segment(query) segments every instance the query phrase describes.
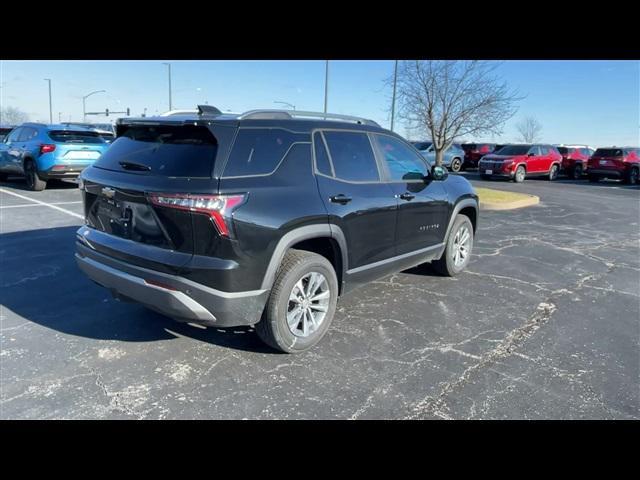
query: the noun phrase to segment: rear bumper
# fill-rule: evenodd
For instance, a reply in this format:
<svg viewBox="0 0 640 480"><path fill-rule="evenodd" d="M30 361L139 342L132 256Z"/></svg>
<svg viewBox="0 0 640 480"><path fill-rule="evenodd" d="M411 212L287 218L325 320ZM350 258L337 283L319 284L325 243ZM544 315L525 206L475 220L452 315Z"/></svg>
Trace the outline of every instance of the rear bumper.
<svg viewBox="0 0 640 480"><path fill-rule="evenodd" d="M269 290L261 290L242 292L223 292L197 283L179 276L156 271L129 264L95 251L77 240L75 258L79 267L89 278L109 290L115 298L138 302L153 310L179 321L192 322L210 326L229 327L255 324L259 321L269 294Z"/></svg>
<svg viewBox="0 0 640 480"><path fill-rule="evenodd" d="M57 164L46 170L37 172L39 176L44 179L71 178L78 177L82 171L86 168L92 164L90 162L85 164Z"/></svg>
<svg viewBox="0 0 640 480"><path fill-rule="evenodd" d="M621 170L598 169L591 168L587 170L589 175L595 175L603 177L612 178L622 178L626 172Z"/></svg>

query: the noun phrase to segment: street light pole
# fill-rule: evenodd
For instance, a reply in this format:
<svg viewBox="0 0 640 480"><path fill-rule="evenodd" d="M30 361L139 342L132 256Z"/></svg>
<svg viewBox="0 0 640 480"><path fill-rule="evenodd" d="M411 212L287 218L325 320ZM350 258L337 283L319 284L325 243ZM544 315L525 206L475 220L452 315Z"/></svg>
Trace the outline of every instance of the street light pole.
<svg viewBox="0 0 640 480"><path fill-rule="evenodd" d="M289 106L290 107L295 111L295 105L292 104L287 102L281 101L274 101L274 103L278 103Z"/></svg>
<svg viewBox="0 0 640 480"><path fill-rule="evenodd" d="M169 95L169 109L171 112L172 108L172 96L171 75L171 64L167 62L163 62L163 65L167 65L168 69L168 75Z"/></svg>
<svg viewBox="0 0 640 480"><path fill-rule="evenodd" d="M98 93L106 93L106 90L97 90L99 91L94 91L82 97L83 103L83 122L87 123L86 122L86 98L87 98L92 95Z"/></svg>
<svg viewBox="0 0 640 480"><path fill-rule="evenodd" d="M48 81L49 99L50 120L50 124L53 124L52 107L52 102L51 83L51 79L46 78L43 80Z"/></svg>
<svg viewBox="0 0 640 480"><path fill-rule="evenodd" d="M327 111L327 107L328 91L328 87L329 67L329 62L330 61L326 60L325 67L325 89L324 108L324 112L326 115Z"/></svg>
<svg viewBox="0 0 640 480"><path fill-rule="evenodd" d="M393 89L392 103L391 116L391 121L390 130L393 131L394 125L395 106L396 98L396 92L397 76L398 60L395 60L394 74Z"/></svg>

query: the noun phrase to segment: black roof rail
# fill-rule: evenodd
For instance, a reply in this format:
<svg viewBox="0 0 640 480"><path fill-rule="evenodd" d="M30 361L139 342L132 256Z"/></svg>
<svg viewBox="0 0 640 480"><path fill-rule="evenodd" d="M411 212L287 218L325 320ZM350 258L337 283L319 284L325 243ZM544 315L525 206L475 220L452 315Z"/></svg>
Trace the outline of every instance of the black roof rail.
<svg viewBox="0 0 640 480"><path fill-rule="evenodd" d="M359 117L348 115L318 112L291 110L283 110L265 109L263 110L253 110L245 112L240 115L239 119L290 119L299 117L316 118L320 118L326 120L334 120L350 122L380 127L375 121Z"/></svg>

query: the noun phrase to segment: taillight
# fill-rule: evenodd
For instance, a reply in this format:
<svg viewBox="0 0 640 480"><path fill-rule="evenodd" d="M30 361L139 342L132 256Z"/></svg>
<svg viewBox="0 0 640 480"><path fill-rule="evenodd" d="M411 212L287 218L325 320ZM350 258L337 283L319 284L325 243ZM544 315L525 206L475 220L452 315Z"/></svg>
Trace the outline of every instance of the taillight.
<svg viewBox="0 0 640 480"><path fill-rule="evenodd" d="M56 145L54 144L44 144L40 146L40 152L41 154L53 152L56 148Z"/></svg>
<svg viewBox="0 0 640 480"><path fill-rule="evenodd" d="M246 194L226 195L175 194L165 193L150 193L149 198L153 205L183 210L208 214L212 219L221 236L229 236L229 222L232 211L246 200Z"/></svg>

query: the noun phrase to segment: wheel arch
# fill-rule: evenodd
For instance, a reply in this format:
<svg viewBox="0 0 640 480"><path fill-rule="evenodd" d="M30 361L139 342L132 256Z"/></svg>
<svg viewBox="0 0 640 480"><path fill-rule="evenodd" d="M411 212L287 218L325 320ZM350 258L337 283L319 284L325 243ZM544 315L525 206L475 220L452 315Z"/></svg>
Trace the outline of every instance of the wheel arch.
<svg viewBox="0 0 640 480"><path fill-rule="evenodd" d="M340 227L326 223L300 227L290 231L279 240L274 250L263 278L261 288L270 289L274 282L276 273L287 251L292 248L313 252L323 256L331 262L336 271L340 292L342 291L342 280L348 265L346 239Z"/></svg>

